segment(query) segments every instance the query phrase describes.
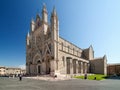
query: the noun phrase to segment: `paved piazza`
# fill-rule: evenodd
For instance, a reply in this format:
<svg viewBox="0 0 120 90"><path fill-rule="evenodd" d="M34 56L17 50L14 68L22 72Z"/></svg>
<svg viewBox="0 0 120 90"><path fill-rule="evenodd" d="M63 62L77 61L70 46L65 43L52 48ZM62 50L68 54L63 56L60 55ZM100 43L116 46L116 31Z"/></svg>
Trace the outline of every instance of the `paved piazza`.
<svg viewBox="0 0 120 90"><path fill-rule="evenodd" d="M105 80L99 81L89 80L73 79L69 80L55 81L49 81L41 80L29 79L25 79L25 78L21 81L20 81L16 78L12 79L14 78L0 78L0 90L120 90L120 80Z"/></svg>

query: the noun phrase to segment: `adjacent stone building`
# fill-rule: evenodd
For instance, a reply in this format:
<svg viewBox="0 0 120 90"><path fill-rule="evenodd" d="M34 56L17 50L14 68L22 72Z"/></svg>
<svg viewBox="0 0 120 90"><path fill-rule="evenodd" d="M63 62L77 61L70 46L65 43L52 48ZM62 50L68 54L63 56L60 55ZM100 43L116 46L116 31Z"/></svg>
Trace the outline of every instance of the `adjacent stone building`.
<svg viewBox="0 0 120 90"><path fill-rule="evenodd" d="M6 67L6 74L7 76L11 75L15 75L18 76L19 74L23 74L21 68L10 67Z"/></svg>
<svg viewBox="0 0 120 90"><path fill-rule="evenodd" d="M6 73L6 68L4 66L0 66L0 76L4 76Z"/></svg>
<svg viewBox="0 0 120 90"><path fill-rule="evenodd" d="M36 20L32 20L30 24L30 34L29 32L26 38L26 71L28 75L42 75L46 74L57 75L78 75L86 73L93 73L106 74L107 72L107 61L106 56L104 56L100 58L94 58L94 51L92 46L86 49L82 49L78 47L72 43L66 40L59 36L59 22L57 14L55 8L53 10L51 14L50 23L48 21L48 13L45 5L44 4L42 11L42 19L38 13L36 16Z"/></svg>
<svg viewBox="0 0 120 90"><path fill-rule="evenodd" d="M25 75L26 74L26 70L24 69L13 67L8 67L0 66L0 76L7 76L14 75L19 76L17 75L21 74Z"/></svg>
<svg viewBox="0 0 120 90"><path fill-rule="evenodd" d="M120 75L120 63L116 63L114 64L108 64L107 67L107 74L110 75Z"/></svg>

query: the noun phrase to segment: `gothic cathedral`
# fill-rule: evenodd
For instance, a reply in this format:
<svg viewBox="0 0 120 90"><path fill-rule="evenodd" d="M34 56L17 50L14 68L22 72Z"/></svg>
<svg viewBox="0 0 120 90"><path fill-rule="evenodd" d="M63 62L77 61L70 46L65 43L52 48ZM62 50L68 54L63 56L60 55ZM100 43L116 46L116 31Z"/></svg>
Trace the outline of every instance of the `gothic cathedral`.
<svg viewBox="0 0 120 90"><path fill-rule="evenodd" d="M85 73L93 73L106 74L107 66L107 60L105 55L102 57L98 58L94 58L94 53L93 48L91 45L90 47L86 49L82 49L78 47L72 43L66 40L59 36L59 22L57 14L55 8L53 8L53 10L51 14L50 23L48 21L48 13L45 5L44 4L42 11L42 19L39 15L38 13L36 16L36 20L32 20L30 26L30 33L27 34L26 41L26 71L28 75L44 75L48 74L53 75L81 75Z"/></svg>

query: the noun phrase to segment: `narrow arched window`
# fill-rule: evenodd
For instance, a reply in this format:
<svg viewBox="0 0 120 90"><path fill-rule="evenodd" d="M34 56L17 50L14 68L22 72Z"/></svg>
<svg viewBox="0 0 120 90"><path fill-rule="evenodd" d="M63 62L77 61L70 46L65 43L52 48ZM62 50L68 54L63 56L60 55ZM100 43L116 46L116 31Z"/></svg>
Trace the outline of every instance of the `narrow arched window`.
<svg viewBox="0 0 120 90"><path fill-rule="evenodd" d="M68 47L68 54L69 52L69 45Z"/></svg>

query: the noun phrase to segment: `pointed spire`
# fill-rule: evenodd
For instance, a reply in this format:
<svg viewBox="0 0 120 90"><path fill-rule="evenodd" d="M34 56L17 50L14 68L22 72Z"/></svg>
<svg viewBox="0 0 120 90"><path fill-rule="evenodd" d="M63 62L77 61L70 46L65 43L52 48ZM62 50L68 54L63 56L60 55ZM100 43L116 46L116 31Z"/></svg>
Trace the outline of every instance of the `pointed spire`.
<svg viewBox="0 0 120 90"><path fill-rule="evenodd" d="M29 32L28 30L27 39L26 37L27 43L25 44L29 45L29 39L30 41L29 35L30 37Z"/></svg>
<svg viewBox="0 0 120 90"><path fill-rule="evenodd" d="M43 6L42 13L42 21L47 23L48 21L48 16L47 11L45 3Z"/></svg>
<svg viewBox="0 0 120 90"><path fill-rule="evenodd" d="M29 37L30 36L28 31L27 37Z"/></svg>
<svg viewBox="0 0 120 90"><path fill-rule="evenodd" d="M40 18L41 19L39 14L37 14L36 17L36 21L39 20L40 22Z"/></svg>
<svg viewBox="0 0 120 90"><path fill-rule="evenodd" d="M92 45L91 44L89 48L92 48L93 49Z"/></svg>
<svg viewBox="0 0 120 90"><path fill-rule="evenodd" d="M43 2L43 7L46 8L46 4L44 3Z"/></svg>
<svg viewBox="0 0 120 90"><path fill-rule="evenodd" d="M30 28L30 32L33 31L34 31L35 27L35 22L33 18L31 19Z"/></svg>
<svg viewBox="0 0 120 90"><path fill-rule="evenodd" d="M104 54L103 59L107 59L106 54L105 56Z"/></svg>
<svg viewBox="0 0 120 90"><path fill-rule="evenodd" d="M47 12L46 5L47 4L43 3L43 12Z"/></svg>
<svg viewBox="0 0 120 90"><path fill-rule="evenodd" d="M89 51L90 50L94 51L92 45L90 45L89 47Z"/></svg>
<svg viewBox="0 0 120 90"><path fill-rule="evenodd" d="M52 14L55 16L56 16L56 9L54 5Z"/></svg>

